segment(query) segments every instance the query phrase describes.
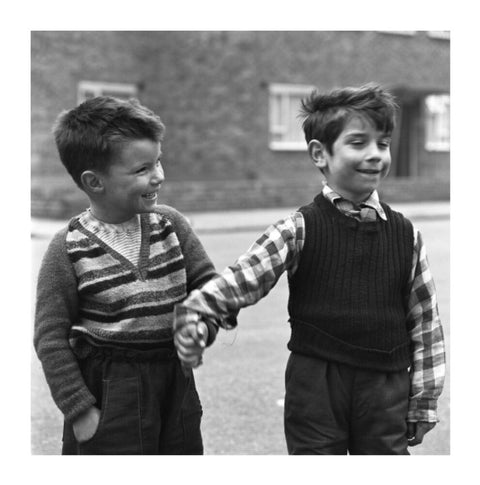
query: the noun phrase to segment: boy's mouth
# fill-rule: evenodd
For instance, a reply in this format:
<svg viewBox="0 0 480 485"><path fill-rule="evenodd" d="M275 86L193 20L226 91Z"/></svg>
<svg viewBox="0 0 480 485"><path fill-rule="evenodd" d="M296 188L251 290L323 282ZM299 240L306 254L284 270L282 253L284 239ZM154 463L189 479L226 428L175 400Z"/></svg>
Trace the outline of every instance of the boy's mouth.
<svg viewBox="0 0 480 485"><path fill-rule="evenodd" d="M381 170L369 169L358 169L357 171L361 173L370 174L380 174L381 172Z"/></svg>
<svg viewBox="0 0 480 485"><path fill-rule="evenodd" d="M152 193L143 194L142 197L148 200L155 200L157 197L157 192L150 192Z"/></svg>

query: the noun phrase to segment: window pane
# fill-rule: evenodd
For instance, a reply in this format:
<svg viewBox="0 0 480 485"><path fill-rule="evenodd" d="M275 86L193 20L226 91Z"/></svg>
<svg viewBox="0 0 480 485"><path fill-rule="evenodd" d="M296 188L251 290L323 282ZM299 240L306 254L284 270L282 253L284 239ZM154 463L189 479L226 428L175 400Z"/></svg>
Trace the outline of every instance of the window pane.
<svg viewBox="0 0 480 485"><path fill-rule="evenodd" d="M83 92L83 96L85 100L91 99L92 98L96 96L96 93L92 91L88 90L87 90Z"/></svg>
<svg viewBox="0 0 480 485"><path fill-rule="evenodd" d="M430 95L425 98L425 115L426 126L425 149L432 151L448 151L450 148L450 95Z"/></svg>
<svg viewBox="0 0 480 485"><path fill-rule="evenodd" d="M121 99L129 99L135 96L133 95L135 94L128 92L121 92L113 90L107 89L103 89L102 91L102 95L104 96L108 96L115 97Z"/></svg>
<svg viewBox="0 0 480 485"><path fill-rule="evenodd" d="M271 131L273 135L281 135L283 131L282 122L282 99L281 95L276 94L271 97L270 106L270 117Z"/></svg>
<svg viewBox="0 0 480 485"><path fill-rule="evenodd" d="M78 85L77 95L78 97L78 104L86 100L94 97L103 95L107 96L111 96L123 99L127 99L137 96L137 90L136 86L132 84L112 83L88 81L80 81Z"/></svg>
<svg viewBox="0 0 480 485"><path fill-rule="evenodd" d="M287 130L286 137L288 141L303 141L303 135L301 127L301 122L298 116L300 110L302 97L298 95L293 95L289 97L287 120Z"/></svg>
<svg viewBox="0 0 480 485"><path fill-rule="evenodd" d="M307 85L285 84L273 84L270 86L269 109L269 115L270 149L303 151L307 149L302 128L302 121L299 116L301 104L301 100L310 94L315 87Z"/></svg>

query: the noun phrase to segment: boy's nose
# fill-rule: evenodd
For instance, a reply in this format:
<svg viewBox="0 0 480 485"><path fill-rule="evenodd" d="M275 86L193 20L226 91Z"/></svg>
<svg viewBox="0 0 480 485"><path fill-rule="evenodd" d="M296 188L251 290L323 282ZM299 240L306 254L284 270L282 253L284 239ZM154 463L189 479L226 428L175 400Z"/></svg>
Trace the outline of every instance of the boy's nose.
<svg viewBox="0 0 480 485"><path fill-rule="evenodd" d="M159 168L157 168L154 173L151 180L152 185L160 185L164 180L164 174L163 169Z"/></svg>
<svg viewBox="0 0 480 485"><path fill-rule="evenodd" d="M372 161L377 161L381 159L380 151L376 143L371 143L368 148L367 159L367 160Z"/></svg>

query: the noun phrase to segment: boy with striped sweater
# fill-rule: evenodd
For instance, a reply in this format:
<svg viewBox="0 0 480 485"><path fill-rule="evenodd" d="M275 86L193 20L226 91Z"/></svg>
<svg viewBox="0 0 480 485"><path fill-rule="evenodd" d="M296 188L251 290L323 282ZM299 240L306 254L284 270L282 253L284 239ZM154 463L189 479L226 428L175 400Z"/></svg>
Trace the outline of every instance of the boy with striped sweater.
<svg viewBox="0 0 480 485"><path fill-rule="evenodd" d="M219 316L223 328L236 326L235 314L242 308L253 304L269 293L285 271L288 275L290 293L288 307L292 335L287 347L291 351L285 375L286 387L284 417L287 446L289 454L409 454L408 447L418 445L437 422L437 400L443 388L445 372L445 358L443 332L438 313L435 289L421 235L406 218L379 200L377 188L391 167L390 142L395 120L396 105L392 96L378 85L371 84L356 88L345 88L322 94L314 93L303 102L304 128L310 159L326 178L325 185L312 202L267 229L238 261L179 304L175 340L180 359L201 348L186 338L197 320Z"/></svg>
<svg viewBox="0 0 480 485"><path fill-rule="evenodd" d="M89 196L90 208L70 220L66 227L55 235L47 250L39 273L35 321L34 344L54 400L65 417L62 454L203 454L200 426L202 411L192 372L182 367L175 353L172 328L174 305L182 301L190 291L200 287L214 275L214 267L186 219L174 208L156 204L158 191L165 177L160 160L164 126L158 116L134 100L125 101L108 97L97 97L59 115L54 131L55 139L61 160L76 183ZM211 344L216 336L216 324L208 322L198 325L197 349Z"/></svg>

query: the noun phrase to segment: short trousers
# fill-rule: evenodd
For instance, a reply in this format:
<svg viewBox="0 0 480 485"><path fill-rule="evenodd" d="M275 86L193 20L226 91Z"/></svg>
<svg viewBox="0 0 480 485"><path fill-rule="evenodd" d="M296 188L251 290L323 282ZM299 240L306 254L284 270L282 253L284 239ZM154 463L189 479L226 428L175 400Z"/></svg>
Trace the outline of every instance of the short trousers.
<svg viewBox="0 0 480 485"><path fill-rule="evenodd" d="M168 454L183 455L203 454L203 446L200 428L202 413L202 409L192 371L185 374L173 348L153 350L127 350L115 348L97 348L87 357L79 361L86 384L97 400L96 405L100 410L100 421L97 431L91 439L79 444L74 435L71 423L65 422L64 426L62 454L98 454L107 455Z"/></svg>
<svg viewBox="0 0 480 485"><path fill-rule="evenodd" d="M291 353L287 365L285 377L286 387L284 418L288 454L361 454L376 455L397 454L408 455L407 424L408 401L410 385L408 369L392 372L366 370L295 353Z"/></svg>

